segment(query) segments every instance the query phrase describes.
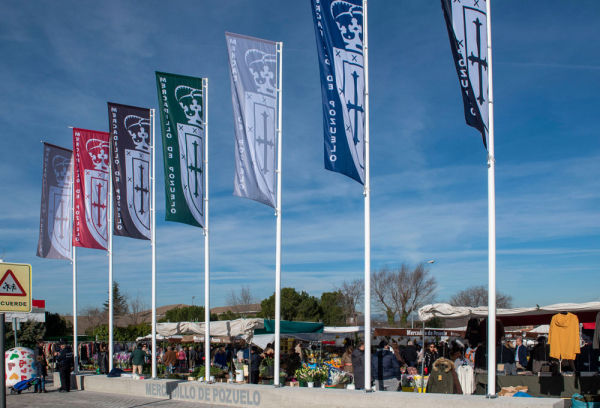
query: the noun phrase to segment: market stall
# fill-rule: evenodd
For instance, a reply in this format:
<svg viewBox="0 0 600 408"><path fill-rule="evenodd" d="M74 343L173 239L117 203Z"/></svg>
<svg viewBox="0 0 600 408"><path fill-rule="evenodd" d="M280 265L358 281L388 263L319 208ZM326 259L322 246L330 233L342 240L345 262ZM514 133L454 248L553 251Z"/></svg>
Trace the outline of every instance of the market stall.
<svg viewBox="0 0 600 408"><path fill-rule="evenodd" d="M600 386L597 365L592 364L595 358L589 356L598 350L585 343L580 330L585 324L595 322L600 313L600 302L588 302L580 304L568 303L556 304L542 307L538 306L528 308L498 309L496 313L498 321L508 326L543 325L535 329L524 333L525 337L533 338L548 334L548 347L545 342L540 344L544 349L553 350L539 360L548 370L536 369L534 364L532 371L523 371L516 375L497 375L496 380L496 388L505 387L527 386L529 395L549 397L570 397L575 393L584 394L588 393L597 394ZM436 317L447 319L462 318L488 318L488 307L458 307L445 304L432 304L419 308L419 318L424 321ZM485 394L487 385L487 374L480 373L475 376L476 393ZM568 370L562 372L566 361ZM584 347L587 357L582 359ZM505 335L505 340L515 335ZM505 366L499 362L497 366ZM531 364L531 358L527 363Z"/></svg>
<svg viewBox="0 0 600 408"><path fill-rule="evenodd" d="M580 323L591 323L596 321L596 316L600 309L600 302L588 302L579 304L571 303L564 303L551 305L542 307L538 306L525 308L501 309L496 310L497 318L503 322L504 326L517 326L550 324L553 316L559 313L565 312L575 314L578 318ZM467 318L487 318L488 314L488 307L468 307L452 306L448 304L439 303L424 306L419 309L419 317L421 321L426 321L435 317L439 317L444 319Z"/></svg>

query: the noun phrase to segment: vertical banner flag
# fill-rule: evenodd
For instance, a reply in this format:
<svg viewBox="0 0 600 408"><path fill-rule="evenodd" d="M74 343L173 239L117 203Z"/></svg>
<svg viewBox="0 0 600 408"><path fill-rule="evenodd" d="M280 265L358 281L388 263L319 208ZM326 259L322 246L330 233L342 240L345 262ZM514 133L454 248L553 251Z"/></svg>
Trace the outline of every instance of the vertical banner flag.
<svg viewBox="0 0 600 408"><path fill-rule="evenodd" d="M325 142L324 158L326 170L342 173L364 185L365 167L364 143L365 121L364 103L365 95L365 82L363 66L363 15L362 0L311 0L320 68Z"/></svg>
<svg viewBox="0 0 600 408"><path fill-rule="evenodd" d="M236 165L234 183L234 195L255 200L275 208L276 181L276 136L278 111L277 98L277 75L278 71L276 42L263 40L230 33L226 33L226 37L230 66L230 73L235 131L235 159Z"/></svg>
<svg viewBox="0 0 600 408"><path fill-rule="evenodd" d="M183 223L198 227L204 227L204 165L205 121L203 109L203 95L202 78L197 78L156 72L156 77L161 118L165 181L166 209L166 220Z"/></svg>
<svg viewBox="0 0 600 408"><path fill-rule="evenodd" d="M448 0L441 0L444 15L450 40L451 48L462 91L466 123L481 132L484 145L487 149L488 113L487 26L486 4L485 0L467 5L459 2Z"/></svg>
<svg viewBox="0 0 600 408"><path fill-rule="evenodd" d="M109 139L109 133L73 128L74 159L75 163L74 203L73 246L106 250L108 242L108 222L109 202L108 198L110 154Z"/></svg>
<svg viewBox="0 0 600 408"><path fill-rule="evenodd" d="M150 147L149 143L150 131L150 110L146 109L116 104L108 102L108 109L111 147L113 203L114 207L113 230L115 235L140 239L149 240L151 235L150 222Z"/></svg>
<svg viewBox="0 0 600 408"><path fill-rule="evenodd" d="M72 151L46 143L44 143L44 152L42 194L40 216L39 240L36 255L41 258L56 259L71 259L72 255L71 250L72 233L71 229L72 213Z"/></svg>

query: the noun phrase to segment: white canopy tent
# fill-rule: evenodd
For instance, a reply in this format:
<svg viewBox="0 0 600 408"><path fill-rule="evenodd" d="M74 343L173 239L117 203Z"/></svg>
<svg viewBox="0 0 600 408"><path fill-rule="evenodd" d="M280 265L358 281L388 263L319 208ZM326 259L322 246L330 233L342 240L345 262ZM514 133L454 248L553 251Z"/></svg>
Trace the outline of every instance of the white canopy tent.
<svg viewBox="0 0 600 408"><path fill-rule="evenodd" d="M523 308L503 309L497 309L496 316L504 322L505 326L513 326L529 324L549 323L552 316L558 313L565 312L569 312L578 315L581 323L587 320L595 321L595 315L600 309L600 302L588 302L579 304L573 303L563 303L540 307L539 306ZM439 317L448 319L457 318L488 318L488 307L468 307L452 306L448 304L439 303L424 306L419 309L419 316L420 320L425 321L435 317Z"/></svg>

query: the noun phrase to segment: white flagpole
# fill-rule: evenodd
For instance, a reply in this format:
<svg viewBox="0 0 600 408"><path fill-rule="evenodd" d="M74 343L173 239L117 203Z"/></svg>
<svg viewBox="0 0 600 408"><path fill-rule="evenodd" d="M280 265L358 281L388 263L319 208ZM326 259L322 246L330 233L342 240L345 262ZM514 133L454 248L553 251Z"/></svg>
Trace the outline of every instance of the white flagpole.
<svg viewBox="0 0 600 408"><path fill-rule="evenodd" d="M495 168L494 145L494 126L493 103L492 57L491 20L490 0L486 0L487 27L487 48L488 70L488 102L489 124L488 151L488 204L489 240L488 259L489 266L488 299L488 397L496 397L496 390L495 386L496 382L496 225L495 202Z"/></svg>
<svg viewBox="0 0 600 408"><path fill-rule="evenodd" d="M365 177L364 190L365 202L365 269L364 274L365 278L365 349L364 353L365 369L365 390L371 391L371 288L371 239L370 210L370 156L369 133L369 94L368 55L367 0L363 0L363 46L365 91L365 126L364 143L365 165Z"/></svg>
<svg viewBox="0 0 600 408"><path fill-rule="evenodd" d="M77 332L78 328L77 317L77 270L76 251L76 247L72 243L72 238L71 241L72 256L73 276L73 341L74 363L74 372L76 375L79 371L79 366L78 362L79 358L78 349L78 343ZM74 222L74 182L71 183L72 191L71 198L72 222L72 226ZM71 227L71 234L73 230Z"/></svg>
<svg viewBox="0 0 600 408"><path fill-rule="evenodd" d="M203 77L203 89L204 119L204 135L205 139L204 144L204 166L205 188L204 194L205 208L204 232L205 242L205 295L204 293L205 302L205 381L210 383L210 262L209 239L209 188L208 165L208 79Z"/></svg>
<svg viewBox="0 0 600 408"><path fill-rule="evenodd" d="M281 178L282 174L282 52L283 42L277 42L277 52L279 55L278 90L277 88L278 96L277 149L277 203L276 214L277 218L276 241L276 275L275 318L275 340L274 349L275 353L274 372L274 385L280 388L280 350L281 346L280 341L281 298L281 240L282 226L281 222L282 212L281 194L282 184Z"/></svg>
<svg viewBox="0 0 600 408"><path fill-rule="evenodd" d="M152 292L151 296L152 308L152 343L151 347L152 359L152 378L157 379L157 356L156 333L156 325L157 321L156 310L156 210L156 174L155 170L156 154L155 125L155 109L151 109L150 114L152 121L152 166L151 187L152 191L151 218L151 240L152 284Z"/></svg>
<svg viewBox="0 0 600 408"><path fill-rule="evenodd" d="M109 168L109 193L108 197L109 203L109 216L107 228L108 230L108 238L109 274L109 372L113 369L113 310L114 305L113 298L113 224L112 222L114 213L112 195L112 164Z"/></svg>

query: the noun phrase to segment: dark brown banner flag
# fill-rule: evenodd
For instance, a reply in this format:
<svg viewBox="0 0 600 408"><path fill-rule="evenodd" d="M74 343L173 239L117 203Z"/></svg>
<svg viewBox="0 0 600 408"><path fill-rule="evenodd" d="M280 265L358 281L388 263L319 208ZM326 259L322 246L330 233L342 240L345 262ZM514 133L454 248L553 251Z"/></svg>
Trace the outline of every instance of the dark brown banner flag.
<svg viewBox="0 0 600 408"><path fill-rule="evenodd" d="M113 226L114 235L147 240L151 239L150 212L150 110L146 109L112 103L108 103L108 112L109 116L112 169L114 216Z"/></svg>
<svg viewBox="0 0 600 408"><path fill-rule="evenodd" d="M43 174L39 237L36 255L41 258L54 259L72 259L71 247L72 233L71 227L72 217L72 177L73 173L72 151L44 142L43 155Z"/></svg>

